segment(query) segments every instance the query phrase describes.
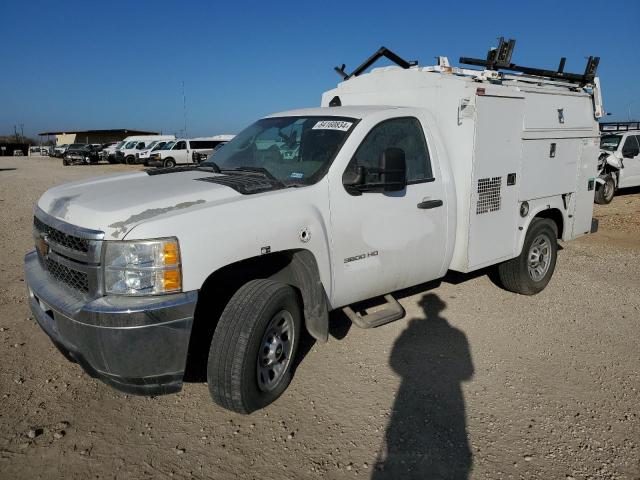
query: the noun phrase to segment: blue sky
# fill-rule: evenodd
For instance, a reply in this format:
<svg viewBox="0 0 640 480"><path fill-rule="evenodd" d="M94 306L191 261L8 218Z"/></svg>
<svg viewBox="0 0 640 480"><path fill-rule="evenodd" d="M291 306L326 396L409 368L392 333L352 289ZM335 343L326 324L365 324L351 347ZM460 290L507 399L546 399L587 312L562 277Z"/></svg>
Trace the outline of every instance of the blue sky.
<svg viewBox="0 0 640 480"><path fill-rule="evenodd" d="M583 71L587 55L601 55L600 70L605 106L612 119L626 119L630 101L633 117L640 118L640 1L633 0L610 3L590 1L543 1L517 3L500 1L462 2L395 1L382 3L353 1L295 2L173 2L157 1L57 2L0 2L0 134L13 133L13 125L22 123L28 136L44 130L99 128L138 128L174 133L183 128L182 81L186 91L188 132L190 136L236 132L255 119L271 112L319 104L322 91L335 87L339 78L331 68L345 62L349 71L383 44L405 58L431 64L435 55L445 55L456 62L460 56L482 57L500 34L517 40L513 62L543 68L556 68L560 56L567 56L566 71Z"/></svg>

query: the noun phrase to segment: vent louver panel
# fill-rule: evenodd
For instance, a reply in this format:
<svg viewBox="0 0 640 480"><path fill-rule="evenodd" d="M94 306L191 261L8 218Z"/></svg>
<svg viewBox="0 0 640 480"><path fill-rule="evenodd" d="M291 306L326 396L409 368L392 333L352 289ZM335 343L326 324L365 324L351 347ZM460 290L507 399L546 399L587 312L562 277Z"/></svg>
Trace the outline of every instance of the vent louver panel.
<svg viewBox="0 0 640 480"><path fill-rule="evenodd" d="M502 177L491 177L491 178L478 179L478 185L477 189L478 197L476 209L476 214L479 215L500 210L501 206L501 195Z"/></svg>

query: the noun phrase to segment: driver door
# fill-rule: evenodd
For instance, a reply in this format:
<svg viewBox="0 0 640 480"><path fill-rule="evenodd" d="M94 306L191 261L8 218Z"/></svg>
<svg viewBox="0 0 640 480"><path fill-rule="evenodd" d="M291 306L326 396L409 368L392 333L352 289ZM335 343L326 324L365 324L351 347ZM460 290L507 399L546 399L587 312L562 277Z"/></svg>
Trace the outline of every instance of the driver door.
<svg viewBox="0 0 640 480"><path fill-rule="evenodd" d="M640 185L640 135L628 135L624 141L621 151L623 158L623 167L620 178L620 187L631 187Z"/></svg>
<svg viewBox="0 0 640 480"><path fill-rule="evenodd" d="M332 305L338 307L425 282L440 277L443 273L447 233L443 186L437 161L430 153L425 136L423 122L414 116L384 120L373 127L357 149L345 171L343 179L349 177L358 165L371 170L379 168L383 152L389 148L401 148L405 155L408 184L404 190L392 192L355 192L341 184L331 188L331 220L334 240L333 257L334 283Z"/></svg>

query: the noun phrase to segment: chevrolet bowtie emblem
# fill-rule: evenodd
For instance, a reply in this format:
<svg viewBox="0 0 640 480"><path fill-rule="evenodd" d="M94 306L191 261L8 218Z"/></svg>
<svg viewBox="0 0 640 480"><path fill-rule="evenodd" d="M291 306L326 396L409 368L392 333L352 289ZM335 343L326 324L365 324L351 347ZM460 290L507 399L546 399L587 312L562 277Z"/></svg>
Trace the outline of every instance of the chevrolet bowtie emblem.
<svg viewBox="0 0 640 480"><path fill-rule="evenodd" d="M49 246L46 241L46 237L39 237L36 243L36 247L42 257L45 259L49 252Z"/></svg>

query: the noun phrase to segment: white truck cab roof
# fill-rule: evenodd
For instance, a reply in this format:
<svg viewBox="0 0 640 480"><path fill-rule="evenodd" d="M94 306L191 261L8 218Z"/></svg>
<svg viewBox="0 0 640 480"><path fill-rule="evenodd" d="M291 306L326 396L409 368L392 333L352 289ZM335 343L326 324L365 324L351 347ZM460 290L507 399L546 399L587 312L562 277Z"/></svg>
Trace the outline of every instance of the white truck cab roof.
<svg viewBox="0 0 640 480"><path fill-rule="evenodd" d="M317 107L291 110L276 113L266 116L265 118L297 116L303 117L310 116L325 116L348 117L356 119L361 119L372 114L391 109L396 109L402 107L383 105L363 105L359 106L349 106L327 107Z"/></svg>

